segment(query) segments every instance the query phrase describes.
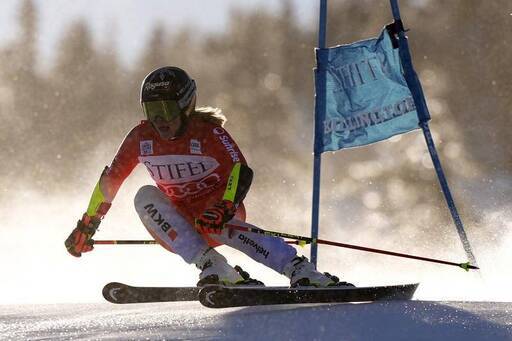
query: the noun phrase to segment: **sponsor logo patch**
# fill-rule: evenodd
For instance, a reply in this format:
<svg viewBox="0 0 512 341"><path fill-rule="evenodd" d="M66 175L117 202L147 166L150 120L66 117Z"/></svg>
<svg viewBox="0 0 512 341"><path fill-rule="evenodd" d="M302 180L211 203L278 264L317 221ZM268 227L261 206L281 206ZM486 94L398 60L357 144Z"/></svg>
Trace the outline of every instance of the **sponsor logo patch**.
<svg viewBox="0 0 512 341"><path fill-rule="evenodd" d="M175 199L182 199L186 197L191 196L197 195L201 193L206 194L211 191L217 187L221 180L220 176L216 172L200 180L183 184L159 184L159 188L168 196Z"/></svg>
<svg viewBox="0 0 512 341"><path fill-rule="evenodd" d="M269 251L268 251L263 247L253 240L249 238L243 234L240 234L238 237L242 242L244 245L248 245L254 248L257 254L262 254L267 260L268 254L269 256Z"/></svg>
<svg viewBox="0 0 512 341"><path fill-rule="evenodd" d="M142 140L144 141L140 141L140 155L143 156L152 155L153 153L153 141L151 140Z"/></svg>
<svg viewBox="0 0 512 341"><path fill-rule="evenodd" d="M219 166L217 160L209 156L199 155L190 155L161 155L139 156L139 162L143 164L147 169L150 175L157 184L160 189L169 197L174 199L181 200L187 197L198 197L210 193L219 187L221 183L221 177L216 171Z"/></svg>
<svg viewBox="0 0 512 341"><path fill-rule="evenodd" d="M161 81L163 82L150 83L146 83L144 89L146 91L151 91L158 87L162 87L167 88L169 85L170 87L170 81Z"/></svg>
<svg viewBox="0 0 512 341"><path fill-rule="evenodd" d="M202 154L201 147L201 142L195 139L191 139L190 142L190 153L193 154Z"/></svg>
<svg viewBox="0 0 512 341"><path fill-rule="evenodd" d="M154 204L150 203L144 207L148 215L148 219L150 216L152 220L161 228L163 232L167 233L167 234L173 242L177 237L177 233L171 226L162 216L159 211L155 208Z"/></svg>
<svg viewBox="0 0 512 341"><path fill-rule="evenodd" d="M190 155L162 155L158 156L143 156L139 157L139 162L146 166L152 178L159 184L165 183L170 184L186 183L192 181L200 180L211 174L219 167L219 163L213 158L208 156Z"/></svg>
<svg viewBox="0 0 512 341"><path fill-rule="evenodd" d="M213 133L218 136L219 139L221 143L224 147L226 151L230 156L233 162L240 162L240 159L239 154L235 147L234 143L226 133L224 129L219 127L217 127L213 129Z"/></svg>

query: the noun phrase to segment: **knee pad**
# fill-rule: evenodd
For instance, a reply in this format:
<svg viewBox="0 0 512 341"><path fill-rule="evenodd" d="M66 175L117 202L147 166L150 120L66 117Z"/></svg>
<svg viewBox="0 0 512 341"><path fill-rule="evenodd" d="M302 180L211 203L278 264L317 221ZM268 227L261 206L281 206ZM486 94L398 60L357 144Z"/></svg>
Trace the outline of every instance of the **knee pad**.
<svg viewBox="0 0 512 341"><path fill-rule="evenodd" d="M135 196L134 201L135 208L142 222L151 235L164 247L180 255L189 263L195 256L201 250L207 246L203 238L199 235L185 218L178 212L173 204L157 187L148 185L140 188Z"/></svg>

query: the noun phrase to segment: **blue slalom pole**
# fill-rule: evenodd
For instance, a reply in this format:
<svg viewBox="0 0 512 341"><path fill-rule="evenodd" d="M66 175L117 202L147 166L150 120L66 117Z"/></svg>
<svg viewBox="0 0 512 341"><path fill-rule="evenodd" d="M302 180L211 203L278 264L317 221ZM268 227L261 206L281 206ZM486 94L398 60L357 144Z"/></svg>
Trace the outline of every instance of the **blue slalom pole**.
<svg viewBox="0 0 512 341"><path fill-rule="evenodd" d="M476 266L477 263L458 212L442 167L429 127L428 122L430 116L421 85L412 64L412 59L400 15L398 0L390 0L391 7L394 19L395 28L397 31L399 39L399 52L403 68L406 81L410 89L415 103L419 118L419 124L422 129L431 158L443 193L459 236L469 261Z"/></svg>
<svg viewBox="0 0 512 341"><path fill-rule="evenodd" d="M453 220L469 261L477 267L477 263L467 236L461 219L456 207L454 200L451 193L439 159L431 133L427 122L422 122L420 125L423 131L436 173L448 206Z"/></svg>
<svg viewBox="0 0 512 341"><path fill-rule="evenodd" d="M313 178L313 190L312 217L311 236L312 240L310 254L311 261L315 266L317 265L318 245L314 241L318 240L319 226L320 183L321 169L321 153L320 148L322 135L321 130L321 126L322 119L325 115L326 105L326 70L324 65L317 60L317 92L315 96L315 122ZM327 0L320 0L319 26L318 43L318 48L321 49L325 48L326 34L327 8Z"/></svg>

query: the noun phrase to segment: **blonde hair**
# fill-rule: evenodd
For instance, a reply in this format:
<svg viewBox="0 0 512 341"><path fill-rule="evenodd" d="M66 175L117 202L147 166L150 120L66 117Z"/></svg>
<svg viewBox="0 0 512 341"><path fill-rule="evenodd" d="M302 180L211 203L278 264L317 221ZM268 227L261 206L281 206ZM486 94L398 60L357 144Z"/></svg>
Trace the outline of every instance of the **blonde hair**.
<svg viewBox="0 0 512 341"><path fill-rule="evenodd" d="M223 113L221 109L217 108L209 107L201 107L196 109L188 116L192 119L197 118L217 125L222 126L226 123L227 119Z"/></svg>

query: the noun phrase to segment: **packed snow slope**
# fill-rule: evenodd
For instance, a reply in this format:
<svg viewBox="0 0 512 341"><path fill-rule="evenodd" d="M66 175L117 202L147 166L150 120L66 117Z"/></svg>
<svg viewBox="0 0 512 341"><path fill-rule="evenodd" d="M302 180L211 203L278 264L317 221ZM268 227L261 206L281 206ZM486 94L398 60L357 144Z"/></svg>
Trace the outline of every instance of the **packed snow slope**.
<svg viewBox="0 0 512 341"><path fill-rule="evenodd" d="M406 340L512 340L512 303L468 302L401 301L357 304L289 305L220 309L203 308L198 302L183 302L156 304L115 305L107 303L81 305L77 304L42 305L16 305L0 307L0 339L31 340L90 340L162 339L183 340L197 339L204 340Z"/></svg>

